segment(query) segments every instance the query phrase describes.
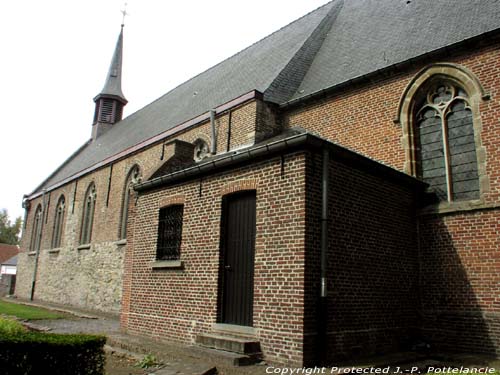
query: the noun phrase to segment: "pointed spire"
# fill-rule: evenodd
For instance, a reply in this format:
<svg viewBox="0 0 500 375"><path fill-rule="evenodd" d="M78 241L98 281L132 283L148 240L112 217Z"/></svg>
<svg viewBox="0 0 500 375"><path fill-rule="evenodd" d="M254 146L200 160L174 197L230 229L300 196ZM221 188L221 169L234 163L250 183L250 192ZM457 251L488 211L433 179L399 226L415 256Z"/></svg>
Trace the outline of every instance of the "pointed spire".
<svg viewBox="0 0 500 375"><path fill-rule="evenodd" d="M128 102L123 93L121 87L122 65L123 37L123 30L124 24L122 23L120 32L115 49L104 87L98 95L94 98L95 108L94 119L92 129L92 139L95 140L101 135L109 130L113 124L122 120L123 108Z"/></svg>
<svg viewBox="0 0 500 375"><path fill-rule="evenodd" d="M105 84L101 92L94 100L95 102L100 96L112 97L120 101L124 104L128 103L127 102L121 88L122 62L123 40L123 30L124 24L122 24L120 33L118 38L113 56L106 80Z"/></svg>

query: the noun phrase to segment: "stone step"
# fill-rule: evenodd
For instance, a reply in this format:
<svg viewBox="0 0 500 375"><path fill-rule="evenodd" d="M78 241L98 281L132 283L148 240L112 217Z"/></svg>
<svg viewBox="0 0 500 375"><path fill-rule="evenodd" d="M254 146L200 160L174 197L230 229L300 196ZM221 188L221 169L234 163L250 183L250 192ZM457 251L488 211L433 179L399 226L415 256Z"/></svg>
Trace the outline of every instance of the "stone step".
<svg viewBox="0 0 500 375"><path fill-rule="evenodd" d="M196 339L196 343L201 346L214 349L222 350L230 352L248 355L252 354L260 354L260 344L257 340L250 338L239 337L207 333L197 335Z"/></svg>
<svg viewBox="0 0 500 375"><path fill-rule="evenodd" d="M193 353L201 356L210 358L215 359L217 363L225 364L231 366L249 366L262 363L262 357L261 353L247 354L249 355L219 350L201 346L193 346L191 349Z"/></svg>

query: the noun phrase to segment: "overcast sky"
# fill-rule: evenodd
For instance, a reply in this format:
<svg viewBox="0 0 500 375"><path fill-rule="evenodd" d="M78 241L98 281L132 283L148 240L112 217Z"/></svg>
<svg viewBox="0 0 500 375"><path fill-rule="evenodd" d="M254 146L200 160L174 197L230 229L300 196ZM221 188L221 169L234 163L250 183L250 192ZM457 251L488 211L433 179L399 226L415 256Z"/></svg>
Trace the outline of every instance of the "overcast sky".
<svg viewBox="0 0 500 375"><path fill-rule="evenodd" d="M0 156L3 168L0 184L0 208L7 208L12 218L23 215L22 196L31 192L72 153L90 138L94 108L93 97L99 93L104 83L120 27L124 2L120 0L89 0L77 2L73 0L16 0L2 3L0 11L0 102L2 106ZM125 116L138 110L176 86L307 13L328 2L328 0L277 0L227 1L223 0L197 1L128 0L124 34L123 91L129 102L125 109Z"/></svg>

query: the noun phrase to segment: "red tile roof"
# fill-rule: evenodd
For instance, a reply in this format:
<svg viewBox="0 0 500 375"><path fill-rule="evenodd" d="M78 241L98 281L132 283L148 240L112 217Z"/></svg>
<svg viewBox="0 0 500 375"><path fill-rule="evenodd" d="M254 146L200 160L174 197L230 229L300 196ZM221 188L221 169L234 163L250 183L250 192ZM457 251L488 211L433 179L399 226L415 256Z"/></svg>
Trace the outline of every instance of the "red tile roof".
<svg viewBox="0 0 500 375"><path fill-rule="evenodd" d="M11 245L0 243L0 264L3 263L14 256L18 254L20 250L18 246L14 245Z"/></svg>

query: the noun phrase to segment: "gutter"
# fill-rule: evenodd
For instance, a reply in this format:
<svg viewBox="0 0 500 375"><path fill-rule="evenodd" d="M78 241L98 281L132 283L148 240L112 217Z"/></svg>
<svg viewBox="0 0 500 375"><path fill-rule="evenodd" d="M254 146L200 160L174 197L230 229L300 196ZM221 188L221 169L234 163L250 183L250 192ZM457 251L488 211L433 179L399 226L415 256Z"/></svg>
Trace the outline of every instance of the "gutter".
<svg viewBox="0 0 500 375"><path fill-rule="evenodd" d="M209 111L173 127L163 132L145 140L105 159L66 178L61 181L55 183L44 190L51 191L91 172L112 163L122 159L149 146L163 141L164 139L207 120L211 117ZM255 89L236 98L214 108L217 114L236 107L254 99L263 99L263 94ZM30 194L25 198L31 200L42 195L42 191L37 191L53 176L83 149L87 146L89 142L87 142L72 155L54 172Z"/></svg>
<svg viewBox="0 0 500 375"><path fill-rule="evenodd" d="M422 54L393 64L342 82L311 93L301 97L290 100L279 105L279 109L288 109L296 106L315 98L326 96L334 92L353 85L367 81L373 80L377 76L386 74L391 71L401 71L407 67L425 62L442 54L451 55L453 50L467 47L468 46L475 46L479 43L484 43L486 39L494 39L500 36L500 28L498 28L481 34L471 38L461 40L452 44Z"/></svg>
<svg viewBox="0 0 500 375"><path fill-rule="evenodd" d="M402 172L361 155L309 133L300 133L289 137L264 144L253 146L239 151L231 152L220 157L215 157L210 160L193 165L181 170L170 173L136 185L133 188L138 192L143 192L188 179L197 178L204 175L210 174L242 164L252 162L257 159L268 158L274 155L278 155L300 149L309 149L315 151L325 148L339 161L371 174L381 176L381 178L392 180L404 185L409 185L423 188L427 185L411 176L407 175Z"/></svg>

